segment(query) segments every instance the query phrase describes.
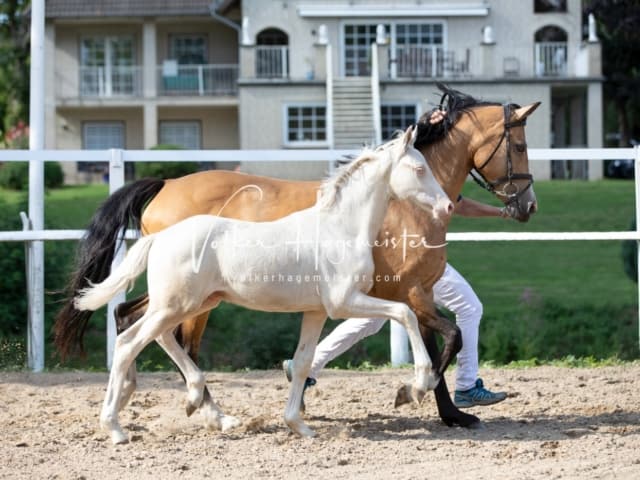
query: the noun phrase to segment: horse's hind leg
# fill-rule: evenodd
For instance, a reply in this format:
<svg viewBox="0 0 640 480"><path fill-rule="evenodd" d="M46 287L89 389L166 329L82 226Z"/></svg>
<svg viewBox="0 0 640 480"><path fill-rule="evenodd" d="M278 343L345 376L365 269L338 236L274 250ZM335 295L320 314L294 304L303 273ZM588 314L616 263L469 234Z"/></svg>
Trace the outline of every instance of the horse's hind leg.
<svg viewBox="0 0 640 480"><path fill-rule="evenodd" d="M285 421L291 430L300 435L310 437L315 436L315 432L305 425L300 415L300 406L305 383L307 377L309 373L315 350L321 332L327 316L323 310L322 312L305 312L303 317L299 342L293 360L293 365L292 378L289 395L284 414Z"/></svg>
<svg viewBox="0 0 640 480"><path fill-rule="evenodd" d="M122 303L117 306L114 312L115 321L118 334L122 333L140 319L144 314L148 305L148 295L144 295ZM136 363L132 362L127 372L123 386L123 390L119 404L119 411L126 406L135 390L137 385L137 378Z"/></svg>
<svg viewBox="0 0 640 480"><path fill-rule="evenodd" d="M202 373L177 342L175 337L172 332L166 332L156 339L160 346L164 349L181 371L187 385L188 391L187 416L190 416L200 405L205 415L208 427L212 429L226 431L240 425L240 421L234 417L225 415L215 403L206 388L205 379ZM201 405L206 398L208 400L206 405Z"/></svg>
<svg viewBox="0 0 640 480"><path fill-rule="evenodd" d="M110 432L113 444L126 443L128 438L118 423L118 410L122 402L122 396L126 373L132 363L144 347L165 331L171 328L169 312L165 311L156 311L151 313L147 312L138 322L118 336L115 347L112 366L107 390L100 417L101 426Z"/></svg>

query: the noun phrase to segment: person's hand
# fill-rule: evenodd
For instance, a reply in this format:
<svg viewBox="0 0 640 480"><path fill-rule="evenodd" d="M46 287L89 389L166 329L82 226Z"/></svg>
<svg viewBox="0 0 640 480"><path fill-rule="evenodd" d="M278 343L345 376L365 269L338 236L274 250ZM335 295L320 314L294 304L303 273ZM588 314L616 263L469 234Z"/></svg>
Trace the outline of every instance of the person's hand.
<svg viewBox="0 0 640 480"><path fill-rule="evenodd" d="M508 218L509 216L508 212L507 211L507 206L500 208L500 217L504 218Z"/></svg>
<svg viewBox="0 0 640 480"><path fill-rule="evenodd" d="M429 118L429 123L433 125L439 123L443 121L446 115L446 112L442 110L438 109L435 109L431 114Z"/></svg>

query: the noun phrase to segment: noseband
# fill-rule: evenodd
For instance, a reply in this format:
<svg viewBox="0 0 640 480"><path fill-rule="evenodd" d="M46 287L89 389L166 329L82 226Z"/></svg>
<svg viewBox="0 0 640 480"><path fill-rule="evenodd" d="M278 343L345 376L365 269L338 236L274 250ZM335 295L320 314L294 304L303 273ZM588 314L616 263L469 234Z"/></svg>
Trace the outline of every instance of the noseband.
<svg viewBox="0 0 640 480"><path fill-rule="evenodd" d="M513 173L513 165L511 154L510 129L514 127L522 126L526 125L526 118L521 120L514 121L510 121L511 113L513 104L503 104L504 118L504 130L497 145L484 163L479 167L474 167L470 173L473 179L483 188L494 194L506 197L505 205L509 205L515 202L530 188L533 183L533 176L528 173ZM506 175L493 181L488 180L481 171L493 158L504 141L506 145ZM521 190L512 180L527 180L527 186ZM504 188L500 190L495 189L504 183Z"/></svg>

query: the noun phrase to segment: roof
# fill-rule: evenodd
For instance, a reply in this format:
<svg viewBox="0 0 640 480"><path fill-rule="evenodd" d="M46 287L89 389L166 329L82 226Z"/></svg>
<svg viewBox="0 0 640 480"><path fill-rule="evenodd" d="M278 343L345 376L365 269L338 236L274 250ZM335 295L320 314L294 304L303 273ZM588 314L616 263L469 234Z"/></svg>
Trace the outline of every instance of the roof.
<svg viewBox="0 0 640 480"><path fill-rule="evenodd" d="M214 2L209 0L82 0L46 0L46 18L72 18L105 17L156 16L185 16L210 15L210 7Z"/></svg>

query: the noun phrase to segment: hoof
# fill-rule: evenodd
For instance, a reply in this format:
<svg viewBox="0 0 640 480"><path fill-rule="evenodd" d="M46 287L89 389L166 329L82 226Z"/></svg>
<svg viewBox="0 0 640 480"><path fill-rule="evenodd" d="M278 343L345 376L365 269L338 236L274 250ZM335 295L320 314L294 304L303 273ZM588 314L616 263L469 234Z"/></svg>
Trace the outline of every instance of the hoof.
<svg viewBox="0 0 640 480"><path fill-rule="evenodd" d="M469 424L464 427L467 428L471 430L485 430L486 426L483 422L478 419L476 421Z"/></svg>
<svg viewBox="0 0 640 480"><path fill-rule="evenodd" d="M442 421L449 427L459 426L463 428L466 428L474 430L479 429L484 429L485 426L478 417L471 415L461 413L457 415L445 416L441 417Z"/></svg>
<svg viewBox="0 0 640 480"><path fill-rule="evenodd" d="M396 397L394 404L394 408L398 408L398 407L408 403L412 403L421 404L426 392L413 386L409 384L406 384L398 389Z"/></svg>
<svg viewBox="0 0 640 480"><path fill-rule="evenodd" d="M297 434L302 437L311 438L315 437L317 435L315 431L303 424L298 428L294 430L293 431Z"/></svg>
<svg viewBox="0 0 640 480"><path fill-rule="evenodd" d="M120 430L115 430L111 432L111 439L113 444L116 445L124 444L129 443L129 437L125 433Z"/></svg>
<svg viewBox="0 0 640 480"><path fill-rule="evenodd" d="M240 426L242 422L238 418L231 416L223 415L220 419L220 428L222 432L226 432L230 430L234 429Z"/></svg>
<svg viewBox="0 0 640 480"><path fill-rule="evenodd" d="M189 417L199 408L189 402L186 407L186 413L187 417Z"/></svg>

